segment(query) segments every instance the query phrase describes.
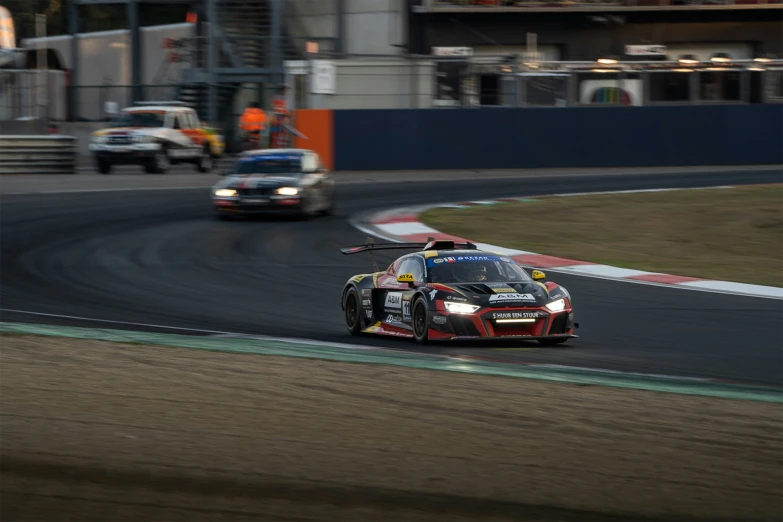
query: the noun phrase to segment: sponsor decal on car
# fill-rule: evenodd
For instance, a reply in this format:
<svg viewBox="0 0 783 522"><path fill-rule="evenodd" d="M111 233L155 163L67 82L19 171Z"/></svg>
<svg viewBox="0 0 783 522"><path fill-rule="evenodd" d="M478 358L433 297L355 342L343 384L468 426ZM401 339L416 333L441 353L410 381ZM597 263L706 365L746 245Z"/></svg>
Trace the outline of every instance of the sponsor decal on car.
<svg viewBox="0 0 783 522"><path fill-rule="evenodd" d="M438 324L441 325L446 324L447 320L448 319L444 316L437 315L432 318L434 324Z"/></svg>
<svg viewBox="0 0 783 522"><path fill-rule="evenodd" d="M388 308L401 309L402 301L402 292L390 292L387 293L384 306Z"/></svg>
<svg viewBox="0 0 783 522"><path fill-rule="evenodd" d="M404 319L410 319L410 302L411 301L407 300L403 302L402 314Z"/></svg>
<svg viewBox="0 0 783 522"><path fill-rule="evenodd" d="M459 301L464 302L468 299L460 297L450 295L445 298L448 300Z"/></svg>
<svg viewBox="0 0 783 522"><path fill-rule="evenodd" d="M537 318L542 316L543 314L535 311L527 312L518 312L492 312L492 320L499 319L510 319L533 318Z"/></svg>
<svg viewBox="0 0 783 522"><path fill-rule="evenodd" d="M489 302L511 302L515 301L530 302L534 302L536 301L535 297L531 294L509 293L503 293L490 296Z"/></svg>
<svg viewBox="0 0 783 522"><path fill-rule="evenodd" d="M385 321L384 322L392 324L398 323L402 323L403 321L402 317L398 315L394 314L388 314Z"/></svg>
<svg viewBox="0 0 783 522"><path fill-rule="evenodd" d="M373 315L373 314L372 310L366 310L365 313L365 315L367 319L371 319Z"/></svg>
<svg viewBox="0 0 783 522"><path fill-rule="evenodd" d="M371 301L369 300L362 300L362 305L365 306L371 306Z"/></svg>
<svg viewBox="0 0 783 522"><path fill-rule="evenodd" d="M490 261L493 259L487 256L460 256L456 258L459 261Z"/></svg>
<svg viewBox="0 0 783 522"><path fill-rule="evenodd" d="M500 257L499 259L504 262L509 263L510 263L513 261L509 258L505 257Z"/></svg>
<svg viewBox="0 0 783 522"><path fill-rule="evenodd" d="M505 284L491 283L486 283L486 286L490 287L495 293L513 293L517 291Z"/></svg>
<svg viewBox="0 0 783 522"><path fill-rule="evenodd" d="M431 301L435 299L435 295L436 295L438 291L437 289L433 289L429 294L429 296Z"/></svg>

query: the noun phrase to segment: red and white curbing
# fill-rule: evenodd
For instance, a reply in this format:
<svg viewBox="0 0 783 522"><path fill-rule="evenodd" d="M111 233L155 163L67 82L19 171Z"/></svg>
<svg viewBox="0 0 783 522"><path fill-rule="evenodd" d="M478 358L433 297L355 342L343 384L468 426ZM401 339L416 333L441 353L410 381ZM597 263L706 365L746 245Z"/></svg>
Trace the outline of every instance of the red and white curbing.
<svg viewBox="0 0 783 522"><path fill-rule="evenodd" d="M482 243L474 242L480 249L501 253L510 257L523 266L596 278L620 280L635 283L657 285L668 285L702 291L768 298L783 299L783 288L705 279L622 268L582 261L562 258ZM542 196L505 198L397 209L374 214L367 221L371 225L370 229L355 223L356 227L366 232L393 242L424 242L431 236L440 239L450 239L463 242L470 239L445 234L426 225L418 220L418 216L426 210L434 208L465 208L473 206L523 201ZM688 190L686 189L653 189L644 190L617 191L612 193L656 192L666 190ZM563 197L582 195L584 194L563 194L551 196ZM727 186L714 188L732 188Z"/></svg>

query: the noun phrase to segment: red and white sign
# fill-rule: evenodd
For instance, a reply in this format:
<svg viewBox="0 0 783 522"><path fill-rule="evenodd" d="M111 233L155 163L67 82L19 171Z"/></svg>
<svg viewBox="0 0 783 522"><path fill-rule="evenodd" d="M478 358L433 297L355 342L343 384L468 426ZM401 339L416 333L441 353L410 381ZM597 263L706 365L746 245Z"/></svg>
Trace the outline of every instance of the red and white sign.
<svg viewBox="0 0 783 522"><path fill-rule="evenodd" d="M432 47L432 54L436 56L473 56L473 48L469 47Z"/></svg>

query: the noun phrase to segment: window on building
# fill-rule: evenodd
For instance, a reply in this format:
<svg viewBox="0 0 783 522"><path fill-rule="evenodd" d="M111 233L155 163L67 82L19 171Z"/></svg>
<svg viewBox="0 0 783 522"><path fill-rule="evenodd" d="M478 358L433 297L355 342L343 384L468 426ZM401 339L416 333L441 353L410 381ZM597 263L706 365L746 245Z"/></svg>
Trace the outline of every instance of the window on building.
<svg viewBox="0 0 783 522"><path fill-rule="evenodd" d="M690 100L690 82L692 73L684 72L651 72L648 77L649 98L650 102L656 103L669 102L686 102Z"/></svg>
<svg viewBox="0 0 783 522"><path fill-rule="evenodd" d="M490 74L488 75L481 75L479 78L479 87L480 105L485 106L495 106L500 105L500 92L499 88L500 84L500 75Z"/></svg>
<svg viewBox="0 0 783 522"><path fill-rule="evenodd" d="M740 77L741 73L738 71L703 71L699 73L700 87L700 99L703 101L740 101L741 97L740 90Z"/></svg>

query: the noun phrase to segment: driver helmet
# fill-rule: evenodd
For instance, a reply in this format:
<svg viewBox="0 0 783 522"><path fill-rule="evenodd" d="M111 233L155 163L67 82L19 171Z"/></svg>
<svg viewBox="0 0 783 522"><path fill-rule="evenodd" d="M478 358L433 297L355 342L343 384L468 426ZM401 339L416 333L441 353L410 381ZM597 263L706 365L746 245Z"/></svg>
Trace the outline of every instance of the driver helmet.
<svg viewBox="0 0 783 522"><path fill-rule="evenodd" d="M486 282L488 279L488 275L486 267L483 265L476 265L469 271L469 277L471 282Z"/></svg>

